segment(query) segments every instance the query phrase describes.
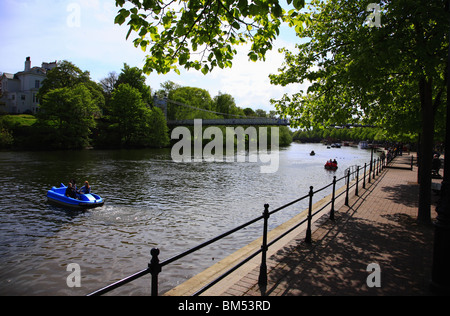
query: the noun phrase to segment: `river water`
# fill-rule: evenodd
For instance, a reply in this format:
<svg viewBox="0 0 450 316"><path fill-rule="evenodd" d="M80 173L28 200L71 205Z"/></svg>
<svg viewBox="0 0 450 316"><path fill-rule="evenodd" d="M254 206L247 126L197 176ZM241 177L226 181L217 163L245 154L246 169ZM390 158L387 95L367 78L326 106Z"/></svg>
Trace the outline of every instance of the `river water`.
<svg viewBox="0 0 450 316"><path fill-rule="evenodd" d="M266 202L273 209L307 194L311 185L318 189L331 182L334 175L341 177L348 166L362 165L370 160L370 151L347 147L329 149L321 144L294 144L279 151L279 167L276 173L260 173L262 162L205 162L177 163L172 160L169 149L145 150L26 152L0 152L0 185L2 192L0 203L0 295L84 295L147 267L151 248L159 247L161 261L199 244L262 214ZM161 294L190 278L240 248L261 236L263 223L259 222L166 267L161 272L159 285ZM104 198L105 206L85 211L73 211L47 204L46 191L62 182L67 183L72 177L80 184L88 179L93 190ZM112 292L116 295L150 295L150 277L146 276ZM272 216L269 228L273 228L296 215L307 207L307 200ZM70 262L80 266L81 287L68 287L67 279L73 270L67 271ZM323 165L329 158L337 158L340 168L335 172L325 171ZM322 191L322 196L328 195L331 191ZM317 153L310 157L311 149ZM321 196L316 196L314 202L318 201Z"/></svg>

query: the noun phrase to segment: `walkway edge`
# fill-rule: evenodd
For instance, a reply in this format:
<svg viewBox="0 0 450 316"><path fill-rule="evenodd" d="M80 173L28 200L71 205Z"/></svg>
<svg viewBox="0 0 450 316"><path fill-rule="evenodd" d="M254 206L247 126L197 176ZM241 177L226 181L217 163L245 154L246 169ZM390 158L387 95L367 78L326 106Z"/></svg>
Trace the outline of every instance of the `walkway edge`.
<svg viewBox="0 0 450 316"><path fill-rule="evenodd" d="M262 242L262 236L228 256L191 278L165 293L164 296L190 296L197 291L202 288L256 251L261 248ZM225 290L232 286L249 273L249 272L260 266L261 256L258 255L224 279L206 291L203 295L210 296L218 296L225 292ZM268 234L268 243L300 222L307 217L307 209L304 209L302 212L272 230ZM282 248L300 233L306 230L306 222L292 232L271 246L266 254L268 258ZM313 206L313 213L331 200L332 193L317 202ZM325 214L330 212L331 205L323 210L313 218L312 225ZM342 204L344 206L345 194L343 194L335 200L335 209L339 209ZM345 185L336 190L336 196L345 191L347 185ZM350 181L351 184L357 180Z"/></svg>

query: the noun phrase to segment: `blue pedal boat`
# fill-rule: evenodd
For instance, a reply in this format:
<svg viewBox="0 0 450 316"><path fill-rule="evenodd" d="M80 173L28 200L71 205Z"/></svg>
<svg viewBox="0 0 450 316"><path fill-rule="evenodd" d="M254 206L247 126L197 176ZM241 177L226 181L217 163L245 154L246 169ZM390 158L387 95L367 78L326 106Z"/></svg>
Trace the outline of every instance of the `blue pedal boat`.
<svg viewBox="0 0 450 316"><path fill-rule="evenodd" d="M88 209L102 206L104 205L104 201L99 195L91 193L87 194L77 194L77 199L65 196L65 192L67 188L62 182L60 188L53 187L47 191L47 197L49 202L56 205L60 206L67 207L74 209Z"/></svg>

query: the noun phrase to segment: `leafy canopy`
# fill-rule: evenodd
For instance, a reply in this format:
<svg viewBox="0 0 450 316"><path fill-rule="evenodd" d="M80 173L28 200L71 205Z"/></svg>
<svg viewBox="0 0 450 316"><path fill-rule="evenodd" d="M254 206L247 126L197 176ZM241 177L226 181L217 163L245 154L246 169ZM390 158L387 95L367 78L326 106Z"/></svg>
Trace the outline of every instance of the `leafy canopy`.
<svg viewBox="0 0 450 316"><path fill-rule="evenodd" d="M151 103L151 91L150 87L146 85L146 78L141 69L137 67L130 67L128 64L124 63L124 67L118 77L114 84L114 88L118 88L122 84L128 84L132 87L137 89L142 94L143 102L147 104Z"/></svg>
<svg viewBox="0 0 450 316"><path fill-rule="evenodd" d="M276 75L271 75L271 83L279 85L310 83L308 89L292 95L285 95L279 100L272 101L281 113L292 118L291 122L304 127L363 122L381 126L399 134L417 130L421 117L421 102L419 96L419 82L424 79L431 87L434 99L445 85L444 75L448 48L448 11L444 10L446 0L427 1L415 0L390 0L380 1L380 27L371 27L366 23L372 12L366 10L371 0L311 0L304 15L305 27L297 30L297 35L306 40L296 45L297 53L282 49L285 56L285 62Z"/></svg>
<svg viewBox="0 0 450 316"><path fill-rule="evenodd" d="M211 71L216 67L224 68L232 66L232 59L237 53L235 46L245 43L252 42L251 48L248 54L250 61L263 60L266 52L272 48L272 42L279 33L279 29L282 21L287 21L292 25L301 25L294 20L298 13L294 10L287 14L281 7L278 0L132 0L116 0L116 5L120 8L114 22L122 26L126 21L129 28L127 39L133 30L139 36L133 40L136 47L141 47L143 51L149 51L143 71L148 74L154 71L164 74L172 70L179 73L178 65L188 69L194 68L205 74ZM291 4L298 10L304 6L304 0L287 0L287 4Z"/></svg>
<svg viewBox="0 0 450 316"><path fill-rule="evenodd" d="M83 84L88 89L92 99L97 107L101 109L104 107L105 101L102 91L101 85L91 80L89 71L83 71L71 62L65 60L63 61L59 61L56 67L47 72L47 74L38 93L38 98L42 100L51 90L62 88L73 88L79 84Z"/></svg>
<svg viewBox="0 0 450 316"><path fill-rule="evenodd" d="M65 87L53 89L46 93L41 102L41 110L38 115L38 121L41 126L47 126L49 131L48 135L43 136L47 138L47 146L54 148L66 149L83 148L89 144L89 138L91 131L96 125L94 117L100 111L88 88L84 83L79 83L72 87Z"/></svg>
<svg viewBox="0 0 450 316"><path fill-rule="evenodd" d="M162 147L169 144L168 131L164 115L160 109L156 108L151 109L146 105L138 88L133 87L127 83L122 83L113 91L111 101L111 113L110 120L111 122L110 131L112 135L117 135L117 143L124 147Z"/></svg>

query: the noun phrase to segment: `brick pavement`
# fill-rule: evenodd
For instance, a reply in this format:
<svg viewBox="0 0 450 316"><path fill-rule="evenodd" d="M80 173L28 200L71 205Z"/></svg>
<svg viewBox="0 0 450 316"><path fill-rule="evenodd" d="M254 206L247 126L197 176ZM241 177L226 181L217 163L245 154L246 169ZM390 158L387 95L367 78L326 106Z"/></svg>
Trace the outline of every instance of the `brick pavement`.
<svg viewBox="0 0 450 316"><path fill-rule="evenodd" d="M312 244L304 243L304 231L268 259L268 284L266 288L260 288L258 284L259 267L254 269L225 291L222 295L244 296L248 295L255 296L265 295L280 296L321 295L432 295L429 291L429 282L431 274L432 249L434 230L432 226L420 225L416 222L418 193L417 169L412 170L386 169L365 189L359 188L359 197L350 198L349 206L341 206L335 215L336 219L332 222L326 214L317 220L312 236ZM368 287L367 280L374 270L367 270L370 263L377 263L380 269L379 279L381 287ZM410 163L410 156L406 155L394 159L397 166ZM436 215L432 205L432 219Z"/></svg>

